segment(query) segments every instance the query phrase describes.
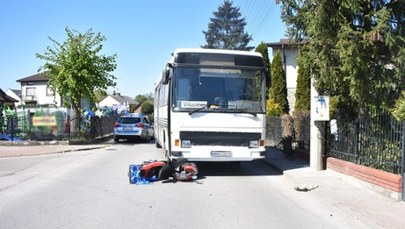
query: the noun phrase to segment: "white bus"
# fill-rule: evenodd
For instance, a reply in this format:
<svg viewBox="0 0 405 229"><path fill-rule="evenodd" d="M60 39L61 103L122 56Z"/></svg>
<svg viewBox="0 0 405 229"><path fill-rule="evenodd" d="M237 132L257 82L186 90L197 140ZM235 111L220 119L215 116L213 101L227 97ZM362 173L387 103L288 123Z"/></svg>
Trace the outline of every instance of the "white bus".
<svg viewBox="0 0 405 229"><path fill-rule="evenodd" d="M266 99L266 79L268 75L261 54L256 52L206 49L176 49L172 55L155 87L154 115L155 127L155 141L158 148L162 147L168 160L183 158L193 161L248 161L264 158L265 153Z"/></svg>

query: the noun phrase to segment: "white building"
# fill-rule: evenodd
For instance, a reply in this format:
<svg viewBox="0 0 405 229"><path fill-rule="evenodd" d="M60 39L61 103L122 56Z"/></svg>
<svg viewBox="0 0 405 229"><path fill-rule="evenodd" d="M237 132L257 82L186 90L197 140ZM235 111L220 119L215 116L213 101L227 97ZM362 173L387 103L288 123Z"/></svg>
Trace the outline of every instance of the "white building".
<svg viewBox="0 0 405 229"><path fill-rule="evenodd" d="M22 105L28 108L47 107L55 108L56 107L62 107L62 100L59 94L54 95L51 89L47 84L48 80L42 73L39 73L34 75L17 80L21 85L21 105Z"/></svg>
<svg viewBox="0 0 405 229"><path fill-rule="evenodd" d="M128 96L124 96L119 93L115 93L115 91L112 95L108 95L102 100L98 103L98 107L100 108L107 107L112 107L113 109L117 109L118 111L119 112L123 110L130 111L129 106L134 104L135 108L138 104L132 97Z"/></svg>
<svg viewBox="0 0 405 229"><path fill-rule="evenodd" d="M280 39L280 41L278 42L267 43L267 47L272 47L272 56L274 57L278 51L282 58L286 75L287 94L287 98L289 103L290 113L294 112L295 98L295 94L297 82L298 70L296 59L299 53L299 47L307 43L307 41L297 42L292 42L288 39Z"/></svg>
<svg viewBox="0 0 405 229"><path fill-rule="evenodd" d="M5 91L6 94L11 97L15 99L16 100L18 101L14 103L15 107L17 107L21 105L21 90L13 89L9 89Z"/></svg>

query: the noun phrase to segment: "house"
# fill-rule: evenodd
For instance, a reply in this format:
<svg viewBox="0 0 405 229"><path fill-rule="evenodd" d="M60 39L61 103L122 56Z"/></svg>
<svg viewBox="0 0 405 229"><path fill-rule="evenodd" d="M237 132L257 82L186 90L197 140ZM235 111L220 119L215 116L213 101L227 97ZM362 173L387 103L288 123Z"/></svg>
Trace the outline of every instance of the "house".
<svg viewBox="0 0 405 229"><path fill-rule="evenodd" d="M19 107L21 104L21 90L13 89L8 89L8 90L4 92L9 96L15 99L16 100L18 101L14 103L15 107Z"/></svg>
<svg viewBox="0 0 405 229"><path fill-rule="evenodd" d="M0 89L0 107L3 107L8 105L12 106L15 102L19 102L17 100L12 97L8 96L4 91Z"/></svg>
<svg viewBox="0 0 405 229"><path fill-rule="evenodd" d="M128 96L124 96L119 93L115 93L115 91L112 95L108 95L102 100L98 103L98 107L101 108L106 106L107 107L111 107L118 110L118 112L121 112L123 110L130 111L130 106L132 105L136 107L138 104L133 98Z"/></svg>
<svg viewBox="0 0 405 229"><path fill-rule="evenodd" d="M38 107L62 107L62 100L60 94L54 94L50 86L48 86L48 79L43 73L40 73L30 76L17 80L21 85L21 105L22 105L28 108L31 107L33 108Z"/></svg>
<svg viewBox="0 0 405 229"><path fill-rule="evenodd" d="M278 42L267 43L267 47L272 47L272 56L274 57L278 51L282 58L286 75L287 95L288 103L289 101L290 113L294 112L295 99L296 83L297 85L298 68L297 64L296 59L299 53L299 48L304 45L308 43L306 40L294 42L289 39L280 39L280 41Z"/></svg>

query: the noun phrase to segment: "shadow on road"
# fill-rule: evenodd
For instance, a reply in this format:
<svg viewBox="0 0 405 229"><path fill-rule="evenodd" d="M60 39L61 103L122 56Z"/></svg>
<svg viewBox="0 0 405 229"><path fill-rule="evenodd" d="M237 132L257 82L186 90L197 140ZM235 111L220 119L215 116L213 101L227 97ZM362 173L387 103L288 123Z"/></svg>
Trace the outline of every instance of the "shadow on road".
<svg viewBox="0 0 405 229"><path fill-rule="evenodd" d="M256 161L242 162L238 163L230 162L201 162L197 163L198 168L199 172L199 177L203 178L213 176L270 176L268 175L277 176L282 175L282 172L281 172L270 165L266 163L262 160L254 160Z"/></svg>
<svg viewBox="0 0 405 229"><path fill-rule="evenodd" d="M138 139L120 139L120 141L119 142L115 142L112 140L111 139L110 143L115 144L131 145L140 144L155 144L155 140L153 140L153 139L146 142L142 140Z"/></svg>

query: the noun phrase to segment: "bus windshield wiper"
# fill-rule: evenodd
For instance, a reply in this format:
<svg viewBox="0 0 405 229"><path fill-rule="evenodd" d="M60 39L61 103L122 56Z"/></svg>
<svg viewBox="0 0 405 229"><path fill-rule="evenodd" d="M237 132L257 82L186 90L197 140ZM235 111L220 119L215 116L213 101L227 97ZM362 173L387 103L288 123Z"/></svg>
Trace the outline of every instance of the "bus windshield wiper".
<svg viewBox="0 0 405 229"><path fill-rule="evenodd" d="M195 109L195 110L190 111L189 114L190 115L204 109L211 106L211 104L207 105L209 104L207 104L203 106Z"/></svg>
<svg viewBox="0 0 405 229"><path fill-rule="evenodd" d="M206 108L214 108L216 110L223 110L216 104L209 104L205 105L189 112L189 116L190 115ZM253 112L246 110L248 109L238 108L233 108L235 109L230 109L227 111L231 111L245 113L252 115L255 117L257 117L257 114Z"/></svg>

